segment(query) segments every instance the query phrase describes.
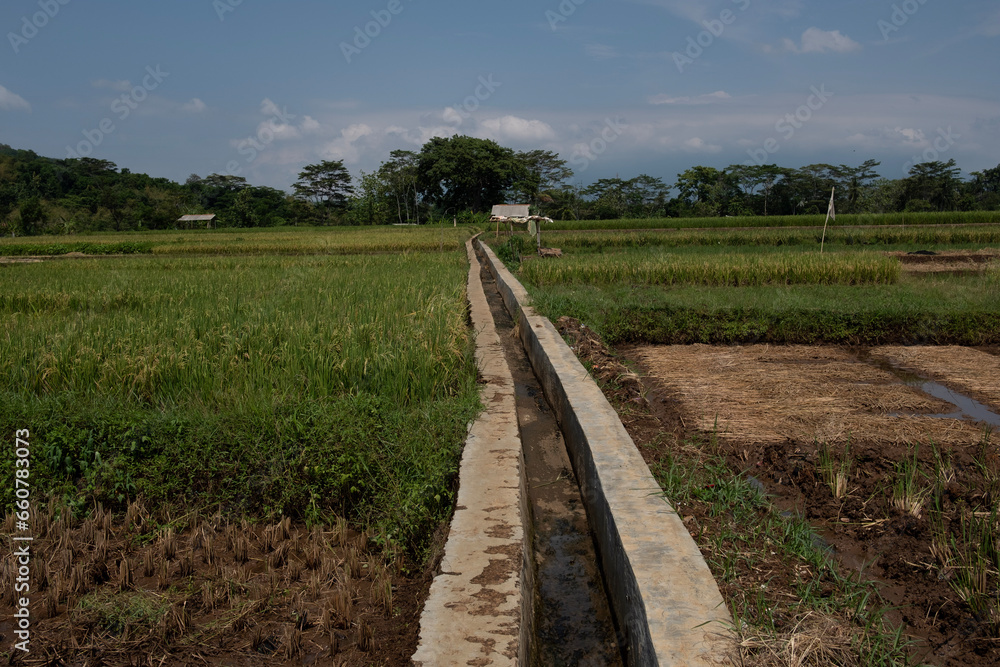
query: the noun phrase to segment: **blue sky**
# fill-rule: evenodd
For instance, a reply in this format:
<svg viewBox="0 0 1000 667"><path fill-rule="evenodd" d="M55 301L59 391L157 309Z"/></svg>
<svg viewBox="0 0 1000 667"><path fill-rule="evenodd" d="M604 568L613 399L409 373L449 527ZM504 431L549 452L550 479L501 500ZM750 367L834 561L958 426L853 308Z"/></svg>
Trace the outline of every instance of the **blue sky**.
<svg viewBox="0 0 1000 667"><path fill-rule="evenodd" d="M235 173L255 184L288 189L305 164L341 158L353 174L376 169L392 149L417 149L432 136L474 135L520 150L540 148L556 151L574 167L576 183L648 173L670 183L689 166L763 162L795 167L821 162L856 165L870 158L882 161L881 174L898 179L914 161L954 158L966 173L1000 164L1000 5L994 0L542 0L468 1L392 0L340 3L293 0L130 0L4 0L0 16L0 142L54 157L81 155L111 160L121 167L182 181L190 174Z"/></svg>

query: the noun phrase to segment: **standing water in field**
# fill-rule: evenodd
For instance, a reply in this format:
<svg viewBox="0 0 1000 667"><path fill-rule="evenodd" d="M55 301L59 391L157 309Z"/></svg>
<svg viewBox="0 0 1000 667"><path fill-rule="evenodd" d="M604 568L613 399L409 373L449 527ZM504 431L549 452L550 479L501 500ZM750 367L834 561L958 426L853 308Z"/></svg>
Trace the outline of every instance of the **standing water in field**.
<svg viewBox="0 0 1000 667"><path fill-rule="evenodd" d="M974 422L983 422L992 426L1000 427L1000 415L993 412L985 405L947 387L884 360L866 359L875 363L883 369L899 378L907 385L918 389L931 396L954 406L955 411L949 413L922 415L930 418L955 419ZM904 416L897 413L890 416Z"/></svg>

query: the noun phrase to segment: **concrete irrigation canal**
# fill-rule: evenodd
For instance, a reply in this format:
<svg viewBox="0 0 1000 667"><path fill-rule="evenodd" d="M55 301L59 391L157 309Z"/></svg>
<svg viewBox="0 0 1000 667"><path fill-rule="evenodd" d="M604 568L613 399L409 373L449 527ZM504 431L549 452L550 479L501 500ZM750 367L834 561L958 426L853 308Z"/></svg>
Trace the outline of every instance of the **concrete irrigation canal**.
<svg viewBox="0 0 1000 667"><path fill-rule="evenodd" d="M412 661L418 665L717 665L729 644L726 627L732 622L712 574L679 517L668 504L612 407L550 322L526 306L526 292L483 243L469 241L469 298L482 383L483 415L471 425L462 463L456 509L442 561L421 618L420 643Z"/></svg>

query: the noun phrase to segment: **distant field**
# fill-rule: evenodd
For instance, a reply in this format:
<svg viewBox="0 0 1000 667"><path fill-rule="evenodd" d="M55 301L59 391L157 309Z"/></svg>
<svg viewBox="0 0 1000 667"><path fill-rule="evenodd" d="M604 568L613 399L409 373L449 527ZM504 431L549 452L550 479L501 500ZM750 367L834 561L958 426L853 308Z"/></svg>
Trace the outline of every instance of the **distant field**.
<svg viewBox="0 0 1000 667"><path fill-rule="evenodd" d="M190 253L209 247L248 248L251 255L271 249L275 256L190 257L144 256L66 260L0 265L0 432L29 428L38 447L31 478L40 490L66 495L80 509L99 501L118 510L139 494L153 502L193 506L220 505L239 515L315 517L334 513L378 530L418 551L450 510L452 486L468 422L478 410L476 372L466 320L464 253L454 251L466 231L446 229L445 252L402 252L437 244L437 229L149 233L156 248L173 243ZM365 254L299 257L279 256L301 248L362 250ZM13 466L2 465L2 503L11 502ZM123 237L109 236L99 242L116 243Z"/></svg>
<svg viewBox="0 0 1000 667"><path fill-rule="evenodd" d="M974 227L948 234L931 230L914 230L907 246L898 235L877 237L864 230L865 244L847 243L842 229L834 233L823 256L814 242L756 245L732 241L762 240L752 235L772 232L679 232L626 234L599 232L581 232L562 244L566 255L560 259L533 259L520 263L519 272L540 312L554 320L565 315L577 318L600 333L608 343L721 344L767 343L920 344L1000 345L1000 266L958 274L901 274L898 260L875 250L917 247L941 251L956 248L984 248L986 243L974 244ZM689 235L683 244L671 245L681 235ZM773 232L774 238L789 237L786 232Z"/></svg>
<svg viewBox="0 0 1000 667"><path fill-rule="evenodd" d="M183 230L84 235L0 238L0 256L61 255L75 252L86 254L151 254L268 255L351 254L359 253L452 250L460 249L472 231L467 227L340 227L304 228L290 227L258 229Z"/></svg>
<svg viewBox="0 0 1000 667"><path fill-rule="evenodd" d="M971 226L951 227L897 227L850 229L840 227L827 230L825 237L821 230L805 230L792 228L759 230L710 229L702 230L663 230L633 231L597 230L543 234L543 244L564 249L593 250L598 251L648 247L679 248L701 246L738 248L755 246L772 247L793 246L805 249L818 249L822 242L829 248L863 246L879 249L901 249L913 247L958 246L980 246L986 244L1000 245L1000 224L996 227Z"/></svg>
<svg viewBox="0 0 1000 667"><path fill-rule="evenodd" d="M592 254L566 257L558 261L531 261L523 264L521 272L524 279L538 287L558 285L657 285L664 286L687 285L728 286L815 284L866 285L895 283L899 278L900 266L897 260L875 253L776 253L684 253L642 249L608 254Z"/></svg>
<svg viewBox="0 0 1000 667"><path fill-rule="evenodd" d="M826 219L825 214L817 215L782 216L752 216L709 218L672 218L560 221L544 225L545 230L573 230L596 229L614 230L633 229L673 229L755 227L796 227L823 226ZM838 214L835 220L830 222L830 227L844 227L864 225L889 225L896 226L950 224L1000 224L1000 212L978 212L864 214Z"/></svg>

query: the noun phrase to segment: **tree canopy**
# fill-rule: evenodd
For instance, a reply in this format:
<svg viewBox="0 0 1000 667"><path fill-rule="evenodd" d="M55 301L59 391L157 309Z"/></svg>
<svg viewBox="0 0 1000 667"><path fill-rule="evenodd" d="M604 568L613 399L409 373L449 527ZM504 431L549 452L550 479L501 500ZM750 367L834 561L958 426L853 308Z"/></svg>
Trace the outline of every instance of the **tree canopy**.
<svg viewBox="0 0 1000 667"><path fill-rule="evenodd" d="M308 199L337 208L346 208L350 197L354 194L351 176L341 160L325 160L320 163L306 166L299 175L299 179L293 186L297 196Z"/></svg>
<svg viewBox="0 0 1000 667"><path fill-rule="evenodd" d="M506 193L517 184L530 176L527 168L517 157L512 149L502 147L492 140L457 135L447 139L436 137L425 144L420 152L417 165L419 190L429 202L445 209L453 208L470 210L474 213L483 211L495 204L504 202Z"/></svg>
<svg viewBox="0 0 1000 667"><path fill-rule="evenodd" d="M72 233L86 231L172 228L182 214L216 213L219 226L248 227L293 224L363 224L422 223L452 215L461 218L499 203L529 203L538 213L559 219L764 215L825 213L832 188L836 188L836 208L843 213L885 213L905 211L1000 210L1000 166L975 172L965 179L954 159L914 164L903 179L880 178L877 160L867 160L856 166L820 163L794 168L770 165L693 166L679 173L673 183L647 174L599 179L587 185L568 183L574 174L556 152L540 149L518 152L486 139L457 136L431 139L419 151L395 150L377 169L354 180L342 160L326 160L303 167L292 196L280 190L250 184L245 177L213 173L203 178L192 173L183 184L118 168L113 162L94 158L53 159L0 144L0 234Z"/></svg>

